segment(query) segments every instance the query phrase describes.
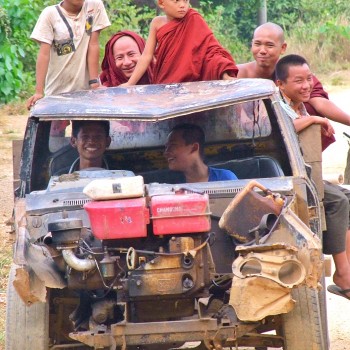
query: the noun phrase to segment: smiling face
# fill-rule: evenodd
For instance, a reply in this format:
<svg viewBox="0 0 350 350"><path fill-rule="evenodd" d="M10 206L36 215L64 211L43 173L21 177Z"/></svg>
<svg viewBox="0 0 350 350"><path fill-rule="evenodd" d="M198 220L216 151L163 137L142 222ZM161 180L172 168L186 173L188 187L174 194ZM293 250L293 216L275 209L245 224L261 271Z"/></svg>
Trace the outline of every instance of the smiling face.
<svg viewBox="0 0 350 350"><path fill-rule="evenodd" d="M129 36L123 36L117 40L113 46L113 56L115 60L116 67L124 74L126 78L130 78L141 55L140 49L134 39Z"/></svg>
<svg viewBox="0 0 350 350"><path fill-rule="evenodd" d="M189 9L190 1L188 0L158 0L158 5L164 12L169 20L176 19L180 19L184 17L188 11Z"/></svg>
<svg viewBox="0 0 350 350"><path fill-rule="evenodd" d="M179 171L185 171L191 167L193 161L193 157L195 157L196 151L199 148L197 143L187 145L182 135L183 130L173 130L168 136L167 141L165 145L164 155L168 162L168 166L170 170Z"/></svg>
<svg viewBox="0 0 350 350"><path fill-rule="evenodd" d="M279 28L279 27L273 24L266 24L259 27L255 30L254 35L252 42L251 50L255 60L258 66L262 68L267 68L274 69L275 66L281 54L285 52L287 46L284 40L283 33Z"/></svg>
<svg viewBox="0 0 350 350"><path fill-rule="evenodd" d="M288 67L288 75L285 81L279 80L276 82L282 92L296 104L299 104L303 102L307 102L310 98L310 96L313 86L313 81L312 74L308 65L304 64L302 65L292 65Z"/></svg>
<svg viewBox="0 0 350 350"><path fill-rule="evenodd" d="M72 136L71 141L71 145L76 148L79 154L80 158L80 169L88 167L101 167L103 155L106 149L111 143L111 139L106 133L105 128L97 123L90 123L88 122L80 128L78 133L76 137Z"/></svg>

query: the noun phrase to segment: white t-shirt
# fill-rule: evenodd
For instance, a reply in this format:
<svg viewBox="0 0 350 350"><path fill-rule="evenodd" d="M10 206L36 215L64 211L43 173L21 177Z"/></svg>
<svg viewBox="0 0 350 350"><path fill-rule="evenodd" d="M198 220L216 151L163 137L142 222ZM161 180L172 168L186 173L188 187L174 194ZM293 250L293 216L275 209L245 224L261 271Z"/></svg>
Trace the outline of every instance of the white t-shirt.
<svg viewBox="0 0 350 350"><path fill-rule="evenodd" d="M39 42L43 42L51 45L50 60L47 73L45 87L45 95L52 95L65 92L88 89L89 87L89 77L87 63L87 54L90 37L91 32L101 30L111 25L103 4L101 0L85 0L83 7L78 15L73 16L66 12L63 7L59 5L60 10L71 28L73 36L75 51L65 54L59 55L59 51L64 52L72 46L69 43L71 37L67 26L61 17L55 5L45 8L41 14L31 35L31 38ZM59 49L54 46L58 43Z"/></svg>

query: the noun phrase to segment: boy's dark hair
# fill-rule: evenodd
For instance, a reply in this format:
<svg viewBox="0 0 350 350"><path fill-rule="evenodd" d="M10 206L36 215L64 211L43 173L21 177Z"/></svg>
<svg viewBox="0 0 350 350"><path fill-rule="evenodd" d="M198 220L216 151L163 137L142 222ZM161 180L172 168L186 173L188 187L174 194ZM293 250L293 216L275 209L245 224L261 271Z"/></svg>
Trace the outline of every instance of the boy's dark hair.
<svg viewBox="0 0 350 350"><path fill-rule="evenodd" d="M290 66L301 66L308 63L304 57L295 54L291 54L283 57L277 62L275 69L275 78L276 80L280 80L285 82L287 79L289 74L288 71Z"/></svg>
<svg viewBox="0 0 350 350"><path fill-rule="evenodd" d="M72 121L72 136L76 138L81 128L87 125L99 125L103 127L105 131L106 135L106 137L108 137L110 132L110 125L109 121L95 120L90 121L90 120L79 120L75 121Z"/></svg>
<svg viewBox="0 0 350 350"><path fill-rule="evenodd" d="M188 123L182 123L184 124L179 124L173 127L171 131L181 131L182 133L182 137L184 140L186 145L197 143L199 144L199 153L201 158L204 159L205 134L204 133L203 129L197 125Z"/></svg>

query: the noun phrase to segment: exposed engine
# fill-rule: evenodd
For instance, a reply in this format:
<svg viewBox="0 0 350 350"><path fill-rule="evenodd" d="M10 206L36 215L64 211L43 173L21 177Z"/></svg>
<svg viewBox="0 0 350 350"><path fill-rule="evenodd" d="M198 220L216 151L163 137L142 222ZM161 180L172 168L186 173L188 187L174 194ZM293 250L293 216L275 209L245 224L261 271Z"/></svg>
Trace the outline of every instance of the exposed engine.
<svg viewBox="0 0 350 350"><path fill-rule="evenodd" d="M47 247L56 264L66 280L68 289L80 291L80 304L71 317L77 329L81 323L81 318L78 314L85 310L84 303L93 305L91 312L92 319L96 324L105 323L108 318L111 323L125 313L124 306L128 303L128 321L139 322L169 320L193 315L195 308L195 299L209 296L210 279L214 271L209 245L212 237L208 195L204 194L190 193L181 190L169 193L161 193L150 195L145 191L142 177L138 176L117 178L109 178L94 180L84 187L83 192L93 200L82 201L84 211L62 211L62 217L48 214L44 215L49 233L42 238L43 245ZM57 190L60 185L57 178L55 186L52 182L50 188ZM28 221L32 223L39 221L33 216Z"/></svg>

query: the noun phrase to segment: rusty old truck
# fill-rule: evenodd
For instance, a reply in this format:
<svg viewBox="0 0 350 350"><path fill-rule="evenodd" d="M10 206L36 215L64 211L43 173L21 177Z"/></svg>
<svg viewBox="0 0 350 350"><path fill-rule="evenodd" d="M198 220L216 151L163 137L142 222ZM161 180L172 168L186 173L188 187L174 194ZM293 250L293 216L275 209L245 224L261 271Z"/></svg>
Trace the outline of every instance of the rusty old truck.
<svg viewBox="0 0 350 350"><path fill-rule="evenodd" d="M169 349L276 348L292 350L324 350L329 348L326 313L321 232L323 228L322 185L318 152L301 151L302 135L298 137L293 126L291 113L280 98L273 81L259 79L140 86L83 91L42 98L31 110L24 138L18 184L15 194L14 220L15 238L13 261L9 277L8 291L6 350L89 349L129 349L162 350ZM182 173L169 170L163 153L167 136L172 127L183 122L199 125L206 134L205 161L208 165L233 171L239 179L213 182L186 183ZM106 167L74 171L71 166L79 156L70 143L71 123L76 120L109 120L112 142L105 154ZM49 132L53 123L62 126L59 133ZM105 190L111 195L97 196Z"/></svg>

